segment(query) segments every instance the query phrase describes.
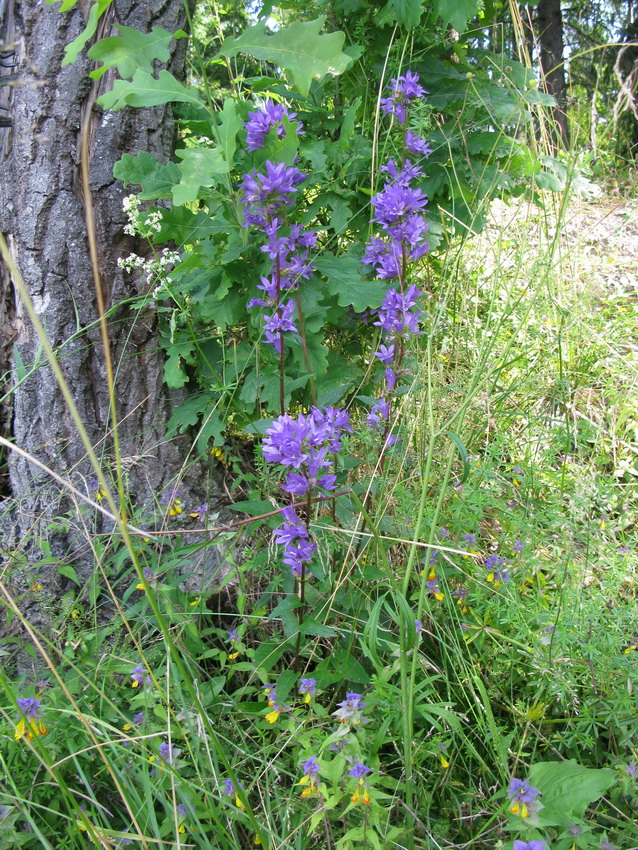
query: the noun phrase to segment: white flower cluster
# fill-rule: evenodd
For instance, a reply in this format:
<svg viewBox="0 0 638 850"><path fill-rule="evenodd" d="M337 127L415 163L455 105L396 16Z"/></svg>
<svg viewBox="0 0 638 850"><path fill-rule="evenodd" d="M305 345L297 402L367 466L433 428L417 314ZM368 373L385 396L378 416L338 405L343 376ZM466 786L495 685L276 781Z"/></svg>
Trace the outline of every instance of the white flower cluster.
<svg viewBox="0 0 638 850"><path fill-rule="evenodd" d="M140 216L140 199L135 195L129 195L123 199L123 209L127 216L129 222L124 227L124 232L129 235L133 236L138 235L149 238L152 234L161 231L161 224L163 216L162 211L159 210L148 213L143 221Z"/></svg>
<svg viewBox="0 0 638 850"><path fill-rule="evenodd" d="M147 282L150 284L158 280L161 282L156 292L160 290L165 282L170 279L167 273L168 267L177 265L181 261L181 257L178 252L165 249L161 253L146 259L134 253L124 258L118 258L117 266L130 273L137 269L144 271L147 275Z"/></svg>

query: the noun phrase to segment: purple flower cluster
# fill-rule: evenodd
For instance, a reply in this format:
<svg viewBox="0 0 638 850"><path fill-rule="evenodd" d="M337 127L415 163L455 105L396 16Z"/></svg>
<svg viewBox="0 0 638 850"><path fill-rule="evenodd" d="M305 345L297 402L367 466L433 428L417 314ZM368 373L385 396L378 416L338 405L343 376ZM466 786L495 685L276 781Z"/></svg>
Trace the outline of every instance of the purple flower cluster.
<svg viewBox="0 0 638 850"><path fill-rule="evenodd" d="M352 725L360 725L366 722L361 713L367 704L362 699L362 695L354 692L347 692L345 700L337 704L338 709L332 714L337 717L341 723L348 723Z"/></svg>
<svg viewBox="0 0 638 850"><path fill-rule="evenodd" d="M351 431L347 411L331 407L319 408L313 407L309 414L299 414L296 419L286 414L277 418L266 432L262 446L262 452L267 461L295 470L288 473L283 489L290 494L301 496L318 486L331 491L336 488L336 476L332 474L324 474L323 469L331 466L332 460L329 455L339 452L344 431Z"/></svg>
<svg viewBox="0 0 638 850"><path fill-rule="evenodd" d="M540 795L540 790L529 784L529 780L522 780L512 777L510 781L508 792L510 799L510 813L520 815L524 820L534 812L534 803Z"/></svg>
<svg viewBox="0 0 638 850"><path fill-rule="evenodd" d="M387 114L394 115L401 124L405 124L407 119L407 111L411 101L421 99L427 94L426 90L420 85L418 75L408 70L404 76L402 75L397 78L391 79L390 90L390 96L382 98L380 102L381 110Z"/></svg>
<svg viewBox="0 0 638 850"><path fill-rule="evenodd" d="M296 304L294 299L284 300L286 292L296 289L300 280L309 278L315 268L309 260L309 249L316 247L317 237L314 231L303 232L299 225L290 225L285 217L299 187L307 177L297 167L268 161L264 163L265 173L252 172L245 175L240 187L242 191L241 200L245 208L244 227L255 226L263 232L269 241L260 249L269 255L272 265L269 274L261 277L261 282L258 286L265 296L250 299L247 305L248 309L257 306L271 309L264 317L264 330L265 342L273 346L278 354L282 354L283 334L287 332L299 333L296 323ZM246 125L248 150L252 151L262 147L267 134L274 128L281 139L287 132L282 120L293 121L297 114L269 99L261 110L250 112ZM296 122L296 133L303 133L302 123Z"/></svg>
<svg viewBox="0 0 638 850"><path fill-rule="evenodd" d="M406 160L401 170L397 169L393 158L382 168L390 177L381 192L373 197L372 202L374 213L372 221L380 226L384 232L383 238L372 237L366 248L362 261L366 265L375 266L376 276L381 279L404 279L407 264L421 258L429 250L425 237L428 227L422 212L427 203L427 196L418 188L410 188L409 182L422 174L421 170Z"/></svg>
<svg viewBox="0 0 638 850"><path fill-rule="evenodd" d="M265 161L266 174L260 174L254 171L245 175L240 187L244 191L241 200L245 208L245 217L244 226L255 225L263 227L273 218L277 211L285 209L290 205L299 185L306 179L306 175L294 166L287 166L283 163L273 163L269 160Z"/></svg>
<svg viewBox="0 0 638 850"><path fill-rule="evenodd" d="M411 336L419 333L419 319L424 313L415 306L421 293L416 285L406 286L408 265L417 261L429 250L426 238L428 226L423 214L428 199L421 189L410 185L422 175L421 168L405 157L406 151L422 157L430 154L431 150L427 142L412 131L406 129L403 136L404 154L402 163L398 165L392 157L380 170L388 177L381 191L372 198L373 216L371 220L382 232L369 240L362 258L364 264L373 267L377 279L398 281L396 288L389 289L373 323L385 332L384 340L375 355L385 368L385 383L389 391L395 390L399 377L406 340ZM420 86L418 75L408 71L405 75L391 80L390 95L381 100L382 111L396 117L401 125L406 125L410 104L428 93ZM390 414L390 402L382 398L371 408L367 423L372 427L386 430Z"/></svg>
<svg viewBox="0 0 638 850"><path fill-rule="evenodd" d="M277 418L267 431L262 444L262 452L268 462L277 463L289 470L282 488L291 495L300 496L308 494L317 487L333 491L336 486L336 474L323 472L333 464L332 455L340 451L343 432L351 430L347 411L329 407L322 409L313 406L309 414L300 414L295 418L285 414ZM277 543L284 546L283 561L297 578L303 576L305 564L310 562L317 547L311 540L307 525L301 521L292 507L285 507L281 512L285 523L274 532Z"/></svg>
<svg viewBox="0 0 638 850"><path fill-rule="evenodd" d="M284 304L282 300L284 292L297 289L300 280L309 278L316 268L309 259L309 249L316 247L317 237L314 231L303 232L299 224L287 228L281 219L276 216L262 228L268 239L268 243L261 247L261 251L268 254L273 263L270 274L266 276L261 276L261 283L256 287L265 293L265 298L253 298L248 301L247 308L258 306L269 307L273 314L264 316L265 341L274 346L277 352L281 353L282 333L288 331L298 333L293 317L296 309L295 301L291 299Z"/></svg>
<svg viewBox="0 0 638 850"><path fill-rule="evenodd" d="M262 108L255 112L248 112L249 119L246 124L247 136L247 150L252 152L262 147L270 130L276 127L276 134L278 138L286 138L286 130L282 122L284 118L292 123L296 117L296 113L288 111L286 107L269 99ZM295 130L301 136L304 132L302 123L297 120Z"/></svg>
<svg viewBox="0 0 638 850"><path fill-rule="evenodd" d="M507 568L506 570L507 563L504 558L500 558L496 553L484 559L484 568L488 571L487 582L493 582L496 588L500 582L509 582L511 578Z"/></svg>

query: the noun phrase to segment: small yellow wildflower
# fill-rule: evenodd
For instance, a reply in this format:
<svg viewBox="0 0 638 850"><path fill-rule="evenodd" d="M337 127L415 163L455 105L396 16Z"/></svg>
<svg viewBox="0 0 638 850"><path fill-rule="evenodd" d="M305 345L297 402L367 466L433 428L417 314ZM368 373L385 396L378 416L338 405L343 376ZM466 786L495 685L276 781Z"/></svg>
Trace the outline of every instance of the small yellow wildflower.
<svg viewBox="0 0 638 850"><path fill-rule="evenodd" d="M39 715L40 699L30 697L17 700L18 706L24 717L20 719L16 725L15 736L17 742L23 738L30 740L37 736L42 736L49 733Z"/></svg>

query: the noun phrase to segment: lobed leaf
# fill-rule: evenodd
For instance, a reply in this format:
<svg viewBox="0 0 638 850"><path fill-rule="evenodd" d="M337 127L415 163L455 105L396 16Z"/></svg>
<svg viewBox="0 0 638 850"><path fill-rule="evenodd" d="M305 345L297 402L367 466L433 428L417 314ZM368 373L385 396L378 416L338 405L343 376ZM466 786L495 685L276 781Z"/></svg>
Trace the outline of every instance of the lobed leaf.
<svg viewBox="0 0 638 850"><path fill-rule="evenodd" d="M89 75L94 79L99 79L111 67L116 67L122 78L131 79L137 69L153 74L153 60L167 62L170 58L169 45L173 38L178 38L186 35L180 30L174 35L160 27L153 27L151 33L143 33L133 28L117 24L120 36L112 36L98 41L88 52L88 57L96 62L103 62L102 66L92 71Z"/></svg>
<svg viewBox="0 0 638 850"><path fill-rule="evenodd" d="M257 59L269 61L291 73L296 88L302 94L307 96L313 79L320 79L327 74L338 75L344 71L353 59L342 51L346 35L340 31L321 35L320 31L325 21L325 16L312 21L296 22L273 34L268 30L265 20L246 30L240 37L226 39L218 55L231 58L240 53L247 53Z"/></svg>
<svg viewBox="0 0 638 850"><path fill-rule="evenodd" d="M112 90L104 94L98 99L97 103L107 109L118 111L126 106L141 107L150 107L171 102L181 102L190 103L204 107L203 102L195 89L187 88L166 70L161 70L157 79L139 68L135 73L131 81L121 80L116 80Z"/></svg>

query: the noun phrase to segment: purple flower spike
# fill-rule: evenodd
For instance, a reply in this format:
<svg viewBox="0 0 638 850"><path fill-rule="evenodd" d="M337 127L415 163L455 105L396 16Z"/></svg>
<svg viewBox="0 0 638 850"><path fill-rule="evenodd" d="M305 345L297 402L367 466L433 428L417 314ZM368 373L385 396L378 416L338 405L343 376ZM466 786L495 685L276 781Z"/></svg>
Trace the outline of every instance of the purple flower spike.
<svg viewBox="0 0 638 850"><path fill-rule="evenodd" d="M384 427L390 415L390 402L380 398L372 407L367 418L367 423L370 427L375 428Z"/></svg>
<svg viewBox="0 0 638 850"><path fill-rule="evenodd" d="M432 153L432 149L427 141L421 137L409 130L406 132L406 140L405 140L407 149L412 153L421 155L427 157Z"/></svg>
<svg viewBox="0 0 638 850"><path fill-rule="evenodd" d="M516 839L514 842L513 850L546 850L547 846L545 840L533 840L529 842L521 841L523 840Z"/></svg>
<svg viewBox="0 0 638 850"><path fill-rule="evenodd" d="M262 147L266 136L271 129L276 128L276 133L279 138L286 138L286 130L282 123L285 117L291 124L296 117L296 113L288 111L286 107L269 99L262 108L255 112L248 112L249 119L246 123L247 137L247 151L254 151ZM296 122L296 130L299 135L304 133L302 122Z"/></svg>
<svg viewBox="0 0 638 850"><path fill-rule="evenodd" d="M408 70L405 75L400 77L391 79L390 89L391 93L388 97L382 98L380 102L381 110L387 114L394 115L401 124L405 124L407 117L407 108L411 101L423 98L428 92L420 85L418 75Z"/></svg>

